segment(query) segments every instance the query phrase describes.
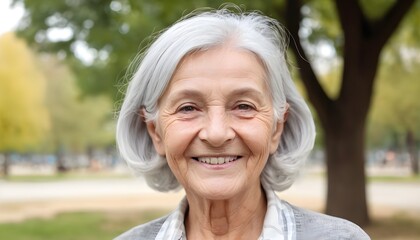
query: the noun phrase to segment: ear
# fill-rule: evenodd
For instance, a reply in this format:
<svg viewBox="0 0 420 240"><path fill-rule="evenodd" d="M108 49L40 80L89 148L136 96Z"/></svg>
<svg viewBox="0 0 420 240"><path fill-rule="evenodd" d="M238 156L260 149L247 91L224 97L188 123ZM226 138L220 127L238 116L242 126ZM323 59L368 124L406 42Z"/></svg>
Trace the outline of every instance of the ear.
<svg viewBox="0 0 420 240"><path fill-rule="evenodd" d="M270 146L270 154L274 154L276 151L278 147L280 141L284 126L285 122L280 120L278 120L276 124L276 128L271 137Z"/></svg>
<svg viewBox="0 0 420 240"><path fill-rule="evenodd" d="M146 121L144 116L144 109L142 109L141 112L142 120L145 122L149 136L151 137L154 147L157 153L162 156L165 156L165 150L164 143L161 136L159 129L157 129L156 124L154 121Z"/></svg>
<svg viewBox="0 0 420 240"><path fill-rule="evenodd" d="M277 121L275 130L272 135L271 137L270 148L270 154L274 154L276 151L280 142L281 136L284 128L284 124L286 123L289 112L289 105L290 104L286 103L286 110L283 116L283 119Z"/></svg>

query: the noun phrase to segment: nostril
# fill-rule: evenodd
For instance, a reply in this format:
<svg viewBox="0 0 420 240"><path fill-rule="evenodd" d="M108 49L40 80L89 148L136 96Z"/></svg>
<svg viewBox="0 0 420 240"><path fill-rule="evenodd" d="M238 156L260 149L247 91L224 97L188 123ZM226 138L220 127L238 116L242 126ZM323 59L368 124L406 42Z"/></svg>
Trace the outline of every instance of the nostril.
<svg viewBox="0 0 420 240"><path fill-rule="evenodd" d="M223 145L228 142L232 142L236 137L236 133L231 129L227 129L220 131L222 130L203 129L198 135L200 140L209 144L215 147L218 147Z"/></svg>
<svg viewBox="0 0 420 240"><path fill-rule="evenodd" d="M207 112L206 122L203 122L203 126L198 135L201 140L207 143L212 146L217 147L224 145L227 142L232 141L235 137L235 133L232 126L230 121L227 117L225 109L219 108L213 108Z"/></svg>

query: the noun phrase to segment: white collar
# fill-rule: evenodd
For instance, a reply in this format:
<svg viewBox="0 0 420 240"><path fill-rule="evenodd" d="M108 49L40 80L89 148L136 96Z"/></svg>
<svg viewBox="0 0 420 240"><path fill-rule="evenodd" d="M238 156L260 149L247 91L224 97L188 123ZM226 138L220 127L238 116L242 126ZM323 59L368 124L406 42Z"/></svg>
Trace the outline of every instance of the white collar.
<svg viewBox="0 0 420 240"><path fill-rule="evenodd" d="M275 193L273 190L269 190L265 187L263 187L267 198L267 211L264 220L262 232L258 240L280 239L295 240L296 238L296 225L293 211L289 205L284 203ZM186 233L184 224L185 214L188 208L188 202L185 196L178 206L176 210L171 213L165 221L155 239L158 240L186 240Z"/></svg>

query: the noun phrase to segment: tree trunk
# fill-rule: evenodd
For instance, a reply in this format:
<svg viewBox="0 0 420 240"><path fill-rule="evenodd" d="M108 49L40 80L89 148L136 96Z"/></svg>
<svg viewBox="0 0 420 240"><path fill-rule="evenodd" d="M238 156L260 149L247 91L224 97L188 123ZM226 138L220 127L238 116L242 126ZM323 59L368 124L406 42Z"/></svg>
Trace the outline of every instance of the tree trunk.
<svg viewBox="0 0 420 240"><path fill-rule="evenodd" d="M56 154L56 171L59 173L63 173L67 171L68 170L65 164L64 151L62 146L61 146L57 149Z"/></svg>
<svg viewBox="0 0 420 240"><path fill-rule="evenodd" d="M364 150L365 122L370 105L379 57L382 49L414 2L414 0L398 1L384 13L382 17L373 21L367 18L359 1L351 1L335 0L337 11L343 33L344 43L342 47L343 57L343 70L341 88L338 97L333 99L328 96L319 82L318 78L313 69L305 50L300 41L299 32L303 18L301 9L305 1L289 0L286 3L285 14L286 24L293 40L292 48L295 54L301 78L307 91L308 97L317 112L325 132L328 178L327 213L348 219L362 226L366 225L369 221L365 189L364 160Z"/></svg>
<svg viewBox="0 0 420 240"><path fill-rule="evenodd" d="M89 163L89 168L92 169L96 168L97 164L96 159L94 159L94 148L92 146L88 146L86 152Z"/></svg>
<svg viewBox="0 0 420 240"><path fill-rule="evenodd" d="M2 172L4 177L8 177L9 175L10 159L10 153L7 153L7 151L4 155L4 160Z"/></svg>
<svg viewBox="0 0 420 240"><path fill-rule="evenodd" d="M411 171L413 175L418 175L419 173L419 167L418 156L416 150L415 138L413 132L410 130L407 131L406 140L407 148L409 155L411 166Z"/></svg>
<svg viewBox="0 0 420 240"><path fill-rule="evenodd" d="M327 195L326 213L330 215L341 217L349 220L361 226L364 226L369 223L369 220L365 188L364 155L364 128L363 124L357 124L342 126L342 121L338 121L325 127L326 141L327 173L328 173L327 188L328 188ZM345 118L352 119L351 116L344 116Z"/></svg>

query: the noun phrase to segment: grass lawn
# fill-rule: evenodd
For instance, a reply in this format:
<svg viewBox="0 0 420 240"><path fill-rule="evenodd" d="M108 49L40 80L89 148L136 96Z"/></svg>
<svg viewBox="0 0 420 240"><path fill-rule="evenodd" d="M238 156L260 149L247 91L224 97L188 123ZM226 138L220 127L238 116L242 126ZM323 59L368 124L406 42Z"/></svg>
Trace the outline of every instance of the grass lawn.
<svg viewBox="0 0 420 240"><path fill-rule="evenodd" d="M408 176L392 176L382 175L380 176L368 176L368 181L371 182L385 182L390 183L394 182L405 183L420 183L420 175L415 175L417 176L412 175Z"/></svg>
<svg viewBox="0 0 420 240"><path fill-rule="evenodd" d="M95 240L112 239L128 229L141 223L149 221L167 213L167 211L155 210L157 211L129 212L99 212L89 213L85 212L67 213L60 214L51 219L32 219L19 223L4 223L0 224L0 239L21 240L43 240L47 239L62 240Z"/></svg>
<svg viewBox="0 0 420 240"><path fill-rule="evenodd" d="M103 212L87 213L67 213L58 215L52 219L33 219L25 221L21 223L12 223L0 224L0 239L27 240L42 240L46 239L63 240L79 240L112 239L121 233L140 223L146 222L164 215L169 211L159 210L151 210L149 211ZM390 239L410 240L419 239L420 233L420 219L413 219L405 215L397 215L393 217L382 219L376 219L366 230L372 239Z"/></svg>

